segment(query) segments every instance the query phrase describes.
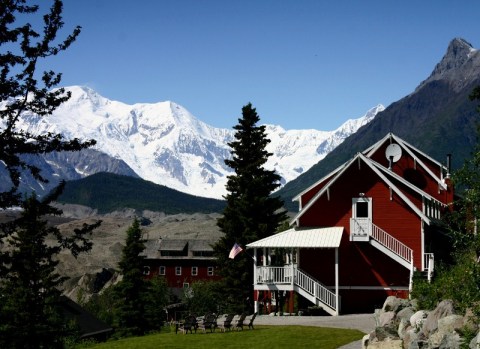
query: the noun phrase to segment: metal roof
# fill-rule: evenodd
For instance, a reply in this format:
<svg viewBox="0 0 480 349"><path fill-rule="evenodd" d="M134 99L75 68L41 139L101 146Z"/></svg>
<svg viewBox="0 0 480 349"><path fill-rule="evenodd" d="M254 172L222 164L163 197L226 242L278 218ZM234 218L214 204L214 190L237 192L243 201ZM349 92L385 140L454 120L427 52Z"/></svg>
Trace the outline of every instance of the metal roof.
<svg viewBox="0 0 480 349"><path fill-rule="evenodd" d="M164 251L183 251L188 243L188 240L178 240L162 239L160 243L159 250Z"/></svg>
<svg viewBox="0 0 480 349"><path fill-rule="evenodd" d="M329 227L325 228L311 228L297 229L293 228L288 230L271 236L251 243L246 245L247 248L261 248L265 247L272 248L285 248L289 247L306 248L337 248L340 246L342 235L344 228L342 227Z"/></svg>
<svg viewBox="0 0 480 349"><path fill-rule="evenodd" d="M189 247L190 251L196 251L194 252L203 251L213 251L213 247L211 246L214 242L215 241L205 240L190 240L189 243Z"/></svg>

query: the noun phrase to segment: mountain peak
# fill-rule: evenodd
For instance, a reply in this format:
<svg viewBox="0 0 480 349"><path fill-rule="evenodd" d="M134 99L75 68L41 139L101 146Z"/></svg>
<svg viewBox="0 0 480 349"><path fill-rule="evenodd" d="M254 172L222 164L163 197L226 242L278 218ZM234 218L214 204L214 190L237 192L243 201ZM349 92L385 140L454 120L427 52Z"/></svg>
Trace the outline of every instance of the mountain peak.
<svg viewBox="0 0 480 349"><path fill-rule="evenodd" d="M471 54L474 50L473 46L465 40L461 38L454 38L450 43L447 49L446 53L442 59L437 65L434 70L432 75L438 74L442 75L453 69L456 69L460 67L470 58Z"/></svg>
<svg viewBox="0 0 480 349"><path fill-rule="evenodd" d="M437 80L444 80L452 84L457 92L479 76L471 76L472 66L480 66L480 55L478 55L478 51L468 42L461 38L454 38L449 44L446 52L442 59L435 67L429 78L424 81L417 87L416 92L428 83Z"/></svg>

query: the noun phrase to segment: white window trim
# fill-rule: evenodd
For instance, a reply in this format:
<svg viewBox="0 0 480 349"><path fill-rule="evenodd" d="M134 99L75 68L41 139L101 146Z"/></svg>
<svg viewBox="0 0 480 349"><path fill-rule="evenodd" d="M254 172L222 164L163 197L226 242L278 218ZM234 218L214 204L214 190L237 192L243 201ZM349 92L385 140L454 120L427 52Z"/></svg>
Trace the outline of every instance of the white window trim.
<svg viewBox="0 0 480 349"><path fill-rule="evenodd" d="M181 276L182 274L182 267L180 266L176 266L175 269L175 275L177 276Z"/></svg>
<svg viewBox="0 0 480 349"><path fill-rule="evenodd" d="M160 266L159 269L159 275L166 275L166 267L164 266ZM162 270L163 268L163 272L162 274Z"/></svg>
<svg viewBox="0 0 480 349"><path fill-rule="evenodd" d="M198 267L196 266L192 266L191 271L191 275L194 276L198 276Z"/></svg>

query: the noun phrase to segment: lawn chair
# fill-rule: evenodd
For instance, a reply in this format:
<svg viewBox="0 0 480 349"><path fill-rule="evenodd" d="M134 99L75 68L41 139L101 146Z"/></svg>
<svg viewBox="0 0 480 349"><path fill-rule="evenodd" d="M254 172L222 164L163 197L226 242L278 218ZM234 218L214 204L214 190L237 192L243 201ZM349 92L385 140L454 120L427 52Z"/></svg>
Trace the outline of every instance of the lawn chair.
<svg viewBox="0 0 480 349"><path fill-rule="evenodd" d="M257 315L256 311L249 320L248 327L253 330L254 329L253 324L254 321Z"/></svg>
<svg viewBox="0 0 480 349"><path fill-rule="evenodd" d="M232 321L235 315L236 314L230 314L226 315L225 319L218 324L218 328L222 330L224 332L226 332L226 330L231 330L232 325Z"/></svg>
<svg viewBox="0 0 480 349"><path fill-rule="evenodd" d="M217 315L213 313L209 313L204 316L202 321L198 323L198 328L203 330L204 334L208 328L212 332L214 332L217 326Z"/></svg>
<svg viewBox="0 0 480 349"><path fill-rule="evenodd" d="M193 315L188 315L182 323L179 323L177 328L176 329L176 334L178 330L179 330L185 334L189 333L188 332L189 330L192 335L194 330L196 333L197 327L197 320L195 316Z"/></svg>
<svg viewBox="0 0 480 349"><path fill-rule="evenodd" d="M239 318L240 319L237 319L234 326L237 331L241 329L242 330L243 330L244 322L246 317L246 313L242 313Z"/></svg>

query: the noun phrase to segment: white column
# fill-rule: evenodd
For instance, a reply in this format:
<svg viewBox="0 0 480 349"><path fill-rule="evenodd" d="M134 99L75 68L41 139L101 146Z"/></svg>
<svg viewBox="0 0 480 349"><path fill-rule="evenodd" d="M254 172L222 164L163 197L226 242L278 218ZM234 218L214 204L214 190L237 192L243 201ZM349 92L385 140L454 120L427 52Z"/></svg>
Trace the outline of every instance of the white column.
<svg viewBox="0 0 480 349"><path fill-rule="evenodd" d="M257 276L257 248L254 248L253 261L254 261L253 265L254 271L253 270L254 282L254 289L258 279Z"/></svg>
<svg viewBox="0 0 480 349"><path fill-rule="evenodd" d="M336 310L336 314L338 317L340 308L339 299L339 249L337 248L335 248L335 294Z"/></svg>

